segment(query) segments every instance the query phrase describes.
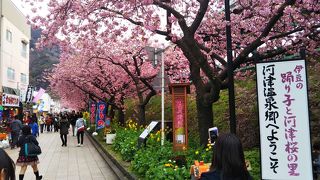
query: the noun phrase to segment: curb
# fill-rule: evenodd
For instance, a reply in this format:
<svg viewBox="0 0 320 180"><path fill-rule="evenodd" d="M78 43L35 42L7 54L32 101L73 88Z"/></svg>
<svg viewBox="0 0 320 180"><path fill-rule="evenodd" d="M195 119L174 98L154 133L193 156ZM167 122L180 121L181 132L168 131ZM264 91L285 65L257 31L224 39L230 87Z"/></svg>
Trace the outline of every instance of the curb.
<svg viewBox="0 0 320 180"><path fill-rule="evenodd" d="M108 153L96 139L91 136L91 134L86 131L85 132L85 133L90 141L94 146L95 148L106 162L119 179L124 180L137 180L138 178L131 174L123 167L120 164L112 155Z"/></svg>

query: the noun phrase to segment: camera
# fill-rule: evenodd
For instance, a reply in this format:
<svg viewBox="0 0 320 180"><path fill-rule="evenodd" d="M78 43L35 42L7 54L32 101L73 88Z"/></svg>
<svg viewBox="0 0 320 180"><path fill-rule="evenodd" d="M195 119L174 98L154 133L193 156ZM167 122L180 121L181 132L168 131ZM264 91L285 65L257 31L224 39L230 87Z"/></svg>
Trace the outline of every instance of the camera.
<svg viewBox="0 0 320 180"><path fill-rule="evenodd" d="M210 144L214 145L216 140L218 136L218 128L217 127L213 127L208 129L209 137L209 142Z"/></svg>

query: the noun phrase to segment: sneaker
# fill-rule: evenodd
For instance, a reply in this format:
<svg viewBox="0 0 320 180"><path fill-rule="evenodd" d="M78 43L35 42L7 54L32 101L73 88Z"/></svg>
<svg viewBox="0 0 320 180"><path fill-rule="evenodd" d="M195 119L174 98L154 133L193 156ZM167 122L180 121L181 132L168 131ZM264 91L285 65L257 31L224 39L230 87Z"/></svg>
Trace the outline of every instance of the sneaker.
<svg viewBox="0 0 320 180"><path fill-rule="evenodd" d="M80 147L80 144L78 144L77 147Z"/></svg>
<svg viewBox="0 0 320 180"><path fill-rule="evenodd" d="M85 145L81 144L80 146L83 147Z"/></svg>

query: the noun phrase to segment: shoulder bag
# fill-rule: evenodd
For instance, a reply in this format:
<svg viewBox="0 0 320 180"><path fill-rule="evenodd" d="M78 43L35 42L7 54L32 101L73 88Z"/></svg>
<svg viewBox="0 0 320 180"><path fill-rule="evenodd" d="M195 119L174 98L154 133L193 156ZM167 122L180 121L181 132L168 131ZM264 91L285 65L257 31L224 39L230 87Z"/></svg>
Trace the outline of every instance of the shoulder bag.
<svg viewBox="0 0 320 180"><path fill-rule="evenodd" d="M30 137L26 137L26 144L25 142L24 147L25 155L28 156L36 156L41 154L42 152L40 146L37 145L28 138Z"/></svg>

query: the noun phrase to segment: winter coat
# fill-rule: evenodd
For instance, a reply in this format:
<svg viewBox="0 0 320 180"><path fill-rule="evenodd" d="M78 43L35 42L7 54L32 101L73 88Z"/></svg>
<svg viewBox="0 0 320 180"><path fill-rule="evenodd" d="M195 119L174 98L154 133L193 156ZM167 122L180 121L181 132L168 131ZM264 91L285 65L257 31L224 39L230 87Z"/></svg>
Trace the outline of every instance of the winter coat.
<svg viewBox="0 0 320 180"><path fill-rule="evenodd" d="M36 145L39 145L38 141L37 141L35 136L31 135L26 135L28 136L23 135L19 137L17 145L19 146L17 147L21 147L20 149L19 156L25 156L24 144L28 142L32 142Z"/></svg>
<svg viewBox="0 0 320 180"><path fill-rule="evenodd" d="M22 124L20 120L14 119L16 120L11 121L10 124L10 128L11 128L13 132L20 132L22 128Z"/></svg>
<svg viewBox="0 0 320 180"><path fill-rule="evenodd" d="M68 134L69 127L70 125L67 119L61 119L61 120L59 124L60 134L64 135L67 134Z"/></svg>
<svg viewBox="0 0 320 180"><path fill-rule="evenodd" d="M39 131L39 127L37 123L34 122L34 123L29 124L29 125L31 129L32 135L36 136L34 137L38 136Z"/></svg>

